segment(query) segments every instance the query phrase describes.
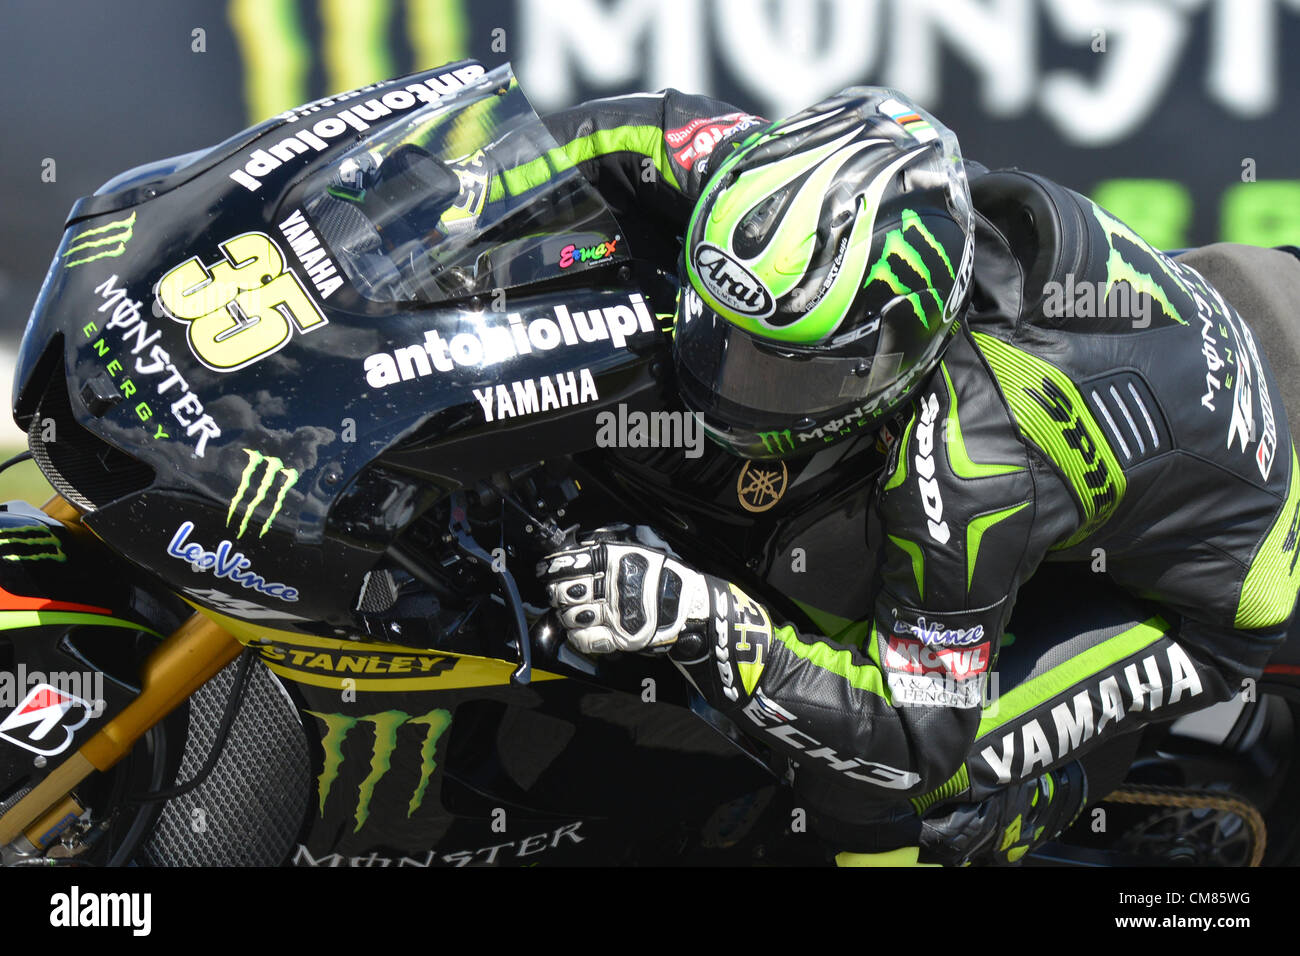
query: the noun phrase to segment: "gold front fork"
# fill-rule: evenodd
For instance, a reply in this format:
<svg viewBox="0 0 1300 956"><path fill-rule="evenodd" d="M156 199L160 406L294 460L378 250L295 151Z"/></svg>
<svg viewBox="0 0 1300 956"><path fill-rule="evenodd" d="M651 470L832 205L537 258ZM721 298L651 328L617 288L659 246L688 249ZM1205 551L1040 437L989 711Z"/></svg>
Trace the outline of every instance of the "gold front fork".
<svg viewBox="0 0 1300 956"><path fill-rule="evenodd" d="M142 668L140 695L106 724L0 818L0 847L11 843L64 800L72 789L95 770L106 771L130 752L140 738L240 654L243 647L237 639L208 618L195 613L149 655ZM71 505L57 496L45 505L43 511L75 529L80 528L80 516Z"/></svg>

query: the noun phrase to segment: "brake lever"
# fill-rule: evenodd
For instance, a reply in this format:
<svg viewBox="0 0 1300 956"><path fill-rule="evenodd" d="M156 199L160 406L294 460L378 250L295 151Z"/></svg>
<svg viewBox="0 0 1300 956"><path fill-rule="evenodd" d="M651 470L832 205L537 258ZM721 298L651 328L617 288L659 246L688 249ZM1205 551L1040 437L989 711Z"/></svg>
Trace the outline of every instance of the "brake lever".
<svg viewBox="0 0 1300 956"><path fill-rule="evenodd" d="M466 498L462 490L450 495L450 511L449 530L457 550L467 557L483 563L493 571L505 592L506 604L513 616L519 655L518 665L510 677L512 684L518 686L530 684L532 665L531 644L522 600L516 581L503 560L500 564L500 571L496 569L492 556L473 538L468 522Z"/></svg>

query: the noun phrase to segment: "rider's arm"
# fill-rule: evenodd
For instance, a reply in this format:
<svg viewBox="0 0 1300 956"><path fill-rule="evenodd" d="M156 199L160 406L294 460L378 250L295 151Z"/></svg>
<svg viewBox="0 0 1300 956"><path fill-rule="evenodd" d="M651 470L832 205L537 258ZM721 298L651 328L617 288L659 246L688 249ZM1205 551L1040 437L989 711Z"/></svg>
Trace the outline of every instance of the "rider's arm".
<svg viewBox="0 0 1300 956"><path fill-rule="evenodd" d="M964 763L979 730L985 685L996 663L999 641L1019 585L1034 571L1046 550L1078 523L1075 511L1049 467L1019 442L969 340L962 334L949 350L941 367L917 396L918 409L896 443L878 495L879 536L871 542L878 559L874 624L862 651L787 626L774 628L760 658L737 618L751 623L760 616L715 593L730 631L713 635L726 654L716 652L702 690L725 709L741 711L740 724L798 759L803 768L821 768L877 788L882 801L924 794L948 782Z"/></svg>
<svg viewBox="0 0 1300 956"><path fill-rule="evenodd" d="M615 212L655 216L683 228L707 178L709 163L767 122L718 100L668 89L653 93L641 93L590 101L546 117L544 121L569 163L576 164L584 176L595 185Z"/></svg>
<svg viewBox="0 0 1300 956"><path fill-rule="evenodd" d="M711 167L735 145L767 122L716 99L666 89L655 93L641 93L590 101L545 117L543 122L559 147L542 157L550 171L575 167L593 184L627 231L634 252L641 257L669 263L675 262L682 234ZM515 177L508 173L494 183L490 201L536 184L533 169Z"/></svg>

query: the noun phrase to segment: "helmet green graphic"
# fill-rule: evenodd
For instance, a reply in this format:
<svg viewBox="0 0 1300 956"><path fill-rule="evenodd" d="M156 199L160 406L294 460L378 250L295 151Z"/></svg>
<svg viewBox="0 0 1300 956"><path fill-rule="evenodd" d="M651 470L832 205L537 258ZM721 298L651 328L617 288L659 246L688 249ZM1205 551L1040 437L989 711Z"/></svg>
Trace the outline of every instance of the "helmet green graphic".
<svg viewBox="0 0 1300 956"><path fill-rule="evenodd" d="M697 204L687 231L683 285L673 342L683 400L700 415L710 436L744 458L779 458L809 452L869 427L907 402L937 364L968 295L973 234L969 192L956 135L893 89L852 87L752 137L719 166Z"/></svg>

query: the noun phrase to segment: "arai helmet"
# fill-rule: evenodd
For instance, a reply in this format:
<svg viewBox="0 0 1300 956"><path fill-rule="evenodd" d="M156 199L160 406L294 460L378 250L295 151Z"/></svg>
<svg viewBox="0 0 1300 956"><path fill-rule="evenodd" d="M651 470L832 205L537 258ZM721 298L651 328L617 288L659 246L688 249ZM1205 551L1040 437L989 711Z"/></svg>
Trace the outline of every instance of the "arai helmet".
<svg viewBox="0 0 1300 956"><path fill-rule="evenodd" d="M852 87L750 138L719 166L697 204L687 232L683 286L673 343L681 393L712 438L743 457L768 460L806 453L876 425L907 402L937 364L967 301L974 240L969 190L955 134L893 89Z"/></svg>

